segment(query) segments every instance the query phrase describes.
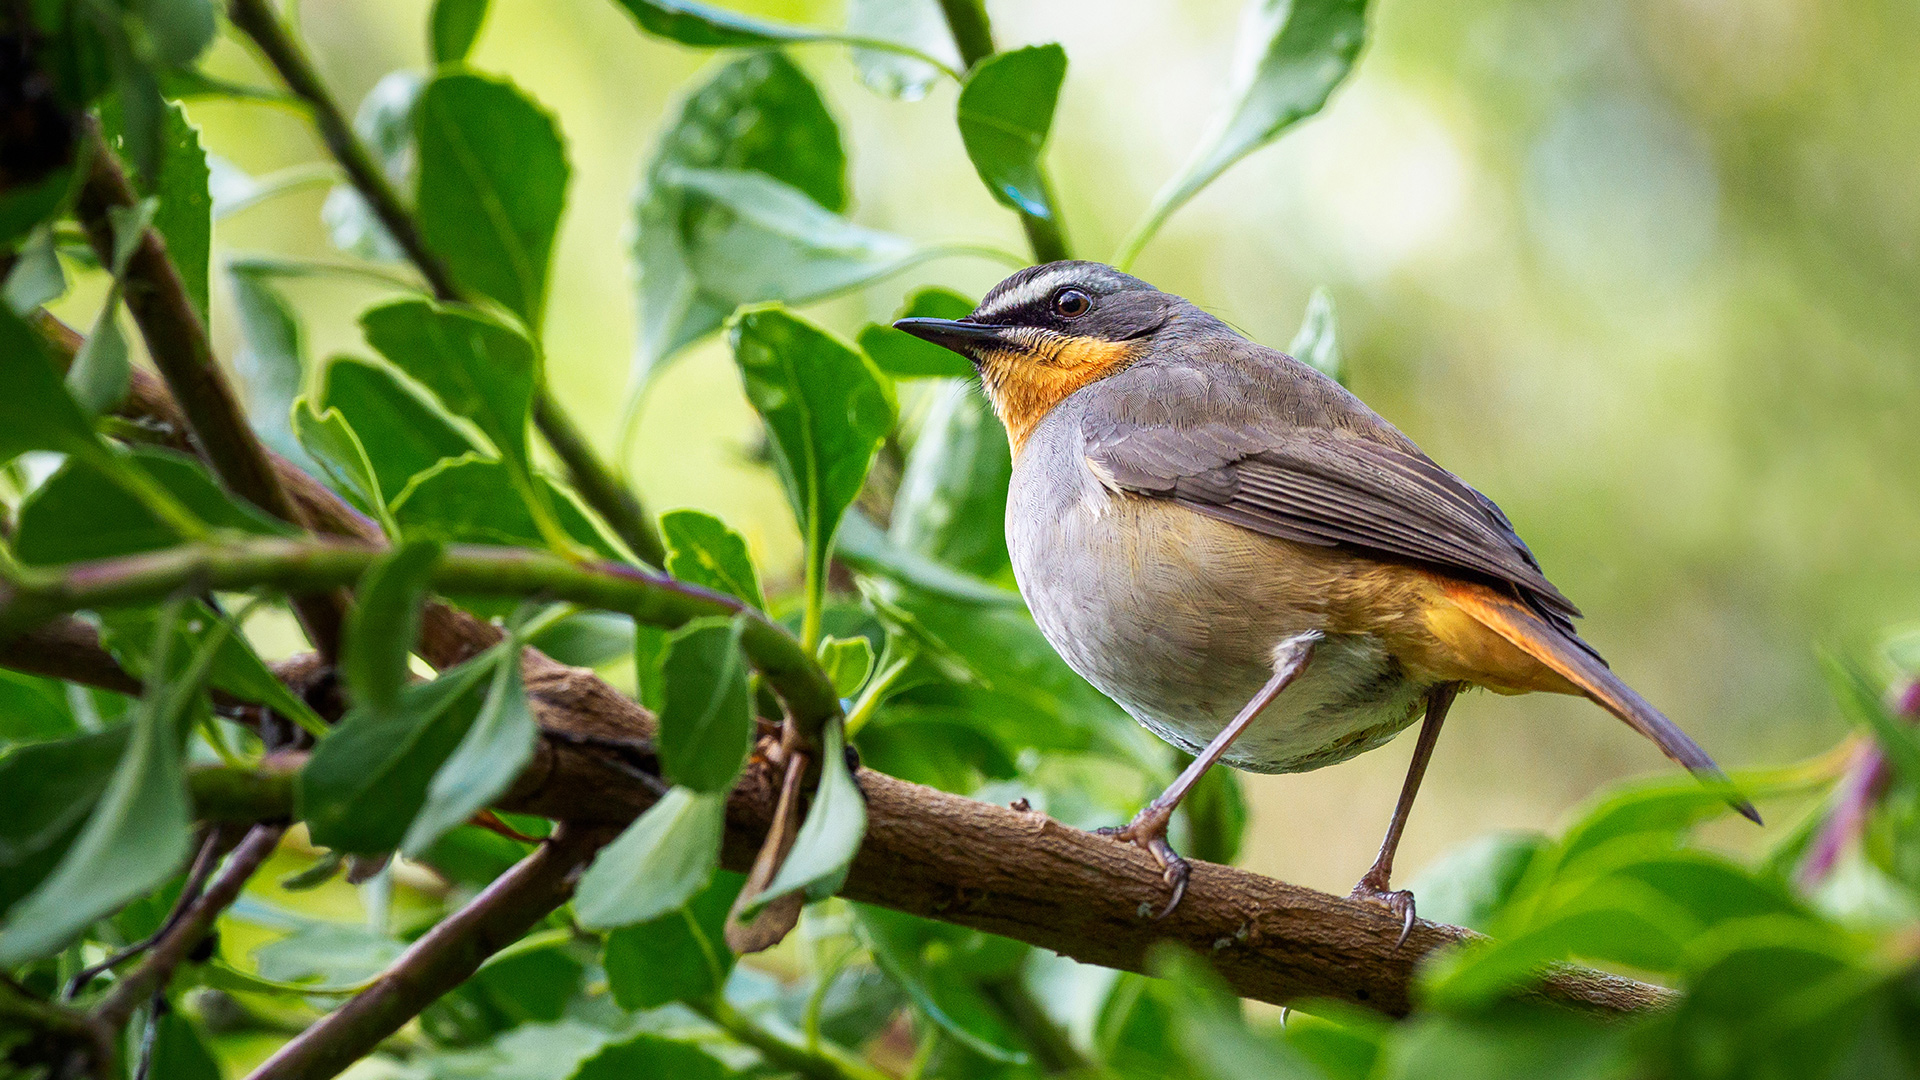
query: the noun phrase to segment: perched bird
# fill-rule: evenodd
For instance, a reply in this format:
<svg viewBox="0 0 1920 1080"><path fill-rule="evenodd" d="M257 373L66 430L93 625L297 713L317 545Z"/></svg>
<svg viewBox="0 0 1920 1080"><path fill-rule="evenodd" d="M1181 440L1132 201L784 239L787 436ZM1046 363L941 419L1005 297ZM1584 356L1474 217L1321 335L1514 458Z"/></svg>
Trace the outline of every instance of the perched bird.
<svg viewBox="0 0 1920 1080"><path fill-rule="evenodd" d="M1617 677L1572 626L1578 610L1549 580L1502 512L1337 383L1285 354L1250 341L1194 304L1099 263L1067 261L1026 268L1000 283L964 320L900 319L895 327L972 359L1015 452L1005 529L1018 586L1042 632L1068 664L1160 737L1196 756L1189 769L1116 835L1154 854L1178 904L1189 870L1165 839L1171 812L1215 761L1258 772L1301 772L1337 763L1386 743L1425 711L1416 751L1380 853L1353 893L1383 903L1411 929L1414 898L1389 886L1395 849L1450 703L1468 685L1508 694L1541 691L1586 696L1653 741L1672 759L1713 784L1728 781L1701 747ZM1730 794L1737 810L1758 822L1752 805Z"/></svg>

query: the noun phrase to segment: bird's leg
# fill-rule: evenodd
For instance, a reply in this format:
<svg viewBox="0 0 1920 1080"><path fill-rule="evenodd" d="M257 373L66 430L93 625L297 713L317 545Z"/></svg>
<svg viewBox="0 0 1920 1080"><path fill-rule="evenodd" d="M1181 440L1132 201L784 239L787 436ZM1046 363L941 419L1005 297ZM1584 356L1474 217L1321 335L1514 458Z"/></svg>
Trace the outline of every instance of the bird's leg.
<svg viewBox="0 0 1920 1080"><path fill-rule="evenodd" d="M1351 893L1352 898L1372 900L1382 904L1402 920L1402 929L1396 944L1404 943L1415 920L1414 894L1407 890L1393 891L1390 887L1393 860L1413 803L1448 711L1460 688L1459 684L1449 683L1434 687L1428 694L1425 716L1412 759L1391 822L1376 860Z"/></svg>
<svg viewBox="0 0 1920 1080"><path fill-rule="evenodd" d="M1208 769L1213 766L1260 713L1302 672L1322 634L1318 631L1311 631L1286 639L1275 648L1274 675L1169 786L1124 827L1097 830L1101 834L1139 845L1150 853L1163 869L1163 876L1172 889L1172 898L1156 918L1164 918L1176 908L1184 894L1190 872L1189 864L1173 850L1165 837L1172 814Z"/></svg>

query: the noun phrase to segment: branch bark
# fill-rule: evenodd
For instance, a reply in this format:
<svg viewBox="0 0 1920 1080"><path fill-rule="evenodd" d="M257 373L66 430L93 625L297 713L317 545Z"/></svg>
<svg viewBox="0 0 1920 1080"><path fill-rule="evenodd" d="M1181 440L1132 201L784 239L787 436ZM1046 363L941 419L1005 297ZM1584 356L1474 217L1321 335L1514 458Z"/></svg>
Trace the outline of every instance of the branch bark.
<svg viewBox="0 0 1920 1080"><path fill-rule="evenodd" d="M231 0L228 9L231 22L251 39L294 95L307 104L326 146L391 237L424 278L438 300L445 302L471 302L442 260L426 244L411 211L354 131L298 42L287 32L268 0ZM535 391L533 422L568 471L571 483L638 558L652 566L663 566L664 545L637 497L599 457L543 382Z"/></svg>
<svg viewBox="0 0 1920 1080"><path fill-rule="evenodd" d="M305 529L308 525L282 485L267 452L252 431L232 387L214 357L208 335L157 230L146 228L126 267L125 303L140 329L149 353L180 405L198 450L231 491L276 517ZM86 133L89 168L76 205L77 215L103 265L113 265L114 238L110 210L134 206L136 195L94 121L88 120ZM324 593L293 598L297 613L310 640L325 657L336 657L346 605L342 595Z"/></svg>
<svg viewBox="0 0 1920 1080"><path fill-rule="evenodd" d="M374 984L288 1042L251 1074L250 1080L325 1080L345 1070L432 1002L474 974L486 958L519 938L571 896L577 873L613 834L611 830L562 826L551 839L487 887L478 897L417 940Z"/></svg>

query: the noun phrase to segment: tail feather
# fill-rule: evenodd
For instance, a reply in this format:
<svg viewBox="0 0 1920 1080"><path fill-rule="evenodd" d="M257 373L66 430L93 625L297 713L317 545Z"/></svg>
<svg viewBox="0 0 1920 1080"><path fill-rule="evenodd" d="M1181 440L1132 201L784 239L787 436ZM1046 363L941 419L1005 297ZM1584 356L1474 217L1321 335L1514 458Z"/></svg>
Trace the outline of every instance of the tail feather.
<svg viewBox="0 0 1920 1080"><path fill-rule="evenodd" d="M1450 587L1446 594L1455 605L1507 641L1545 665L1658 746L1670 758L1710 785L1731 789L1730 780L1707 753L1682 730L1615 675L1591 648L1522 605L1479 586ZM1749 801L1735 794L1727 799L1734 809L1757 824L1762 819Z"/></svg>

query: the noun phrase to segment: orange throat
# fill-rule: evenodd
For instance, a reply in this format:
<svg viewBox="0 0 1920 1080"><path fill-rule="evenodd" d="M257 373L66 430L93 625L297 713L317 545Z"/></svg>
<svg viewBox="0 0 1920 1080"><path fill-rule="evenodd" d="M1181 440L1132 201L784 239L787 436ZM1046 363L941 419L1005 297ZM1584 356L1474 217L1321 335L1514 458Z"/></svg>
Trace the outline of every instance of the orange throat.
<svg viewBox="0 0 1920 1080"><path fill-rule="evenodd" d="M1123 369L1134 359L1138 343L1048 335L1024 350L1005 349L986 354L980 361L984 389L1008 433L1013 452L1017 456L1034 429L1060 402L1082 387Z"/></svg>

